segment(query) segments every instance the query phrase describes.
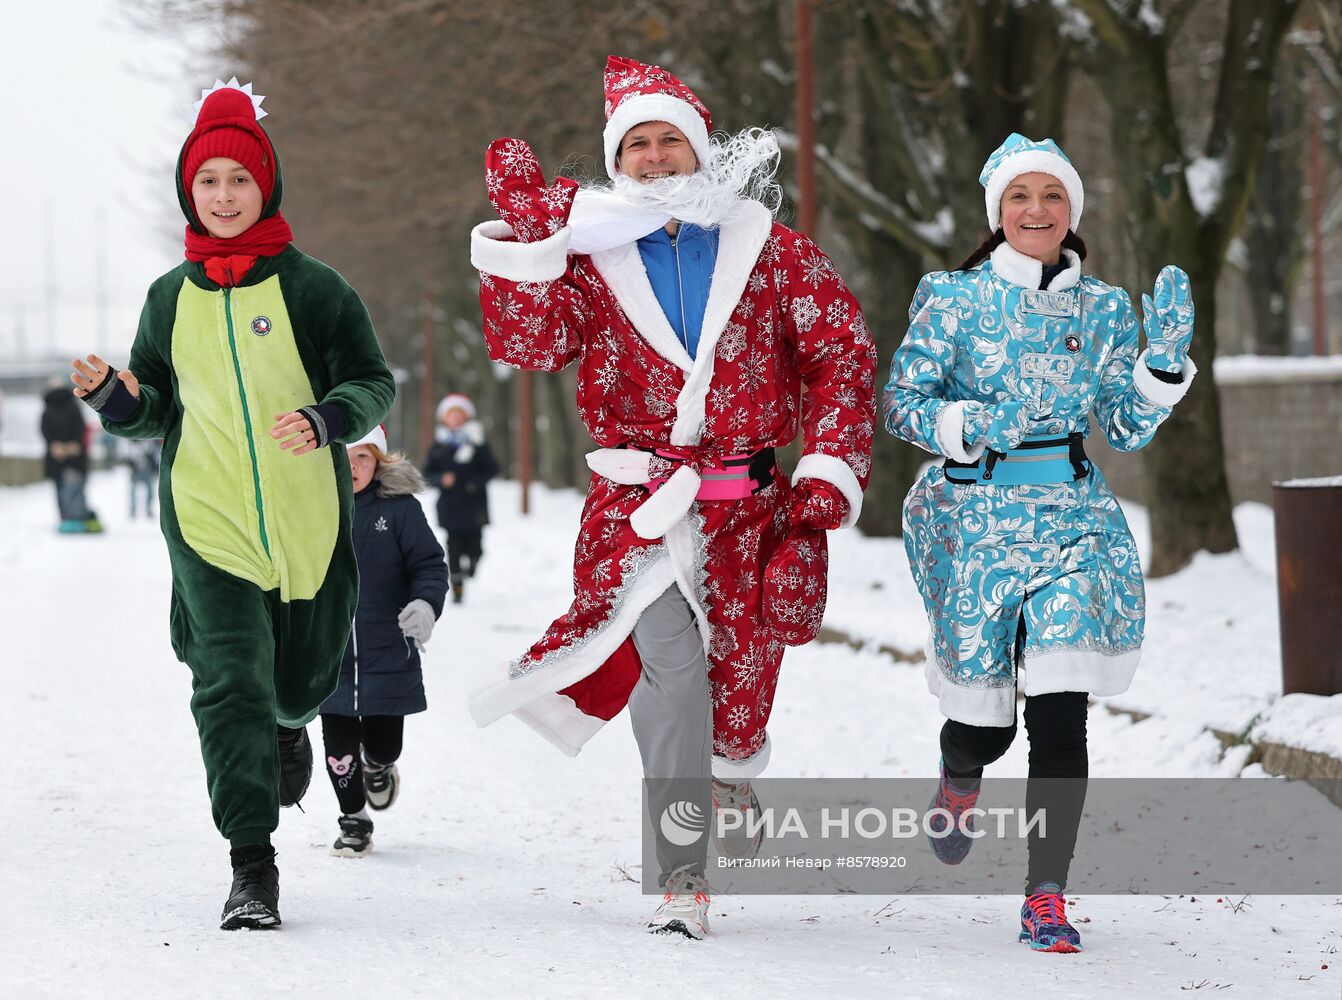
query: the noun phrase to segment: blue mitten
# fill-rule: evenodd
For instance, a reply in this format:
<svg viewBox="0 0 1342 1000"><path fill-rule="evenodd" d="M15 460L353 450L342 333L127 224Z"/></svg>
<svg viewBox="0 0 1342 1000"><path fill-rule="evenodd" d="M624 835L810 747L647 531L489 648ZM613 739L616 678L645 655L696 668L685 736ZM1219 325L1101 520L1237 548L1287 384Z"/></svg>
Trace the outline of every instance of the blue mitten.
<svg viewBox="0 0 1342 1000"><path fill-rule="evenodd" d="M1018 446L1028 433L1031 414L1025 402L1013 399L1001 403L994 407L972 402L966 409L963 438L969 449L981 443L991 450L1003 454Z"/></svg>
<svg viewBox="0 0 1342 1000"><path fill-rule="evenodd" d="M1148 346L1147 364L1151 369L1173 374L1180 374L1187 360L1194 327L1194 305L1189 277L1182 269L1168 264L1160 272L1156 280L1154 300L1150 295L1143 294L1143 320Z"/></svg>

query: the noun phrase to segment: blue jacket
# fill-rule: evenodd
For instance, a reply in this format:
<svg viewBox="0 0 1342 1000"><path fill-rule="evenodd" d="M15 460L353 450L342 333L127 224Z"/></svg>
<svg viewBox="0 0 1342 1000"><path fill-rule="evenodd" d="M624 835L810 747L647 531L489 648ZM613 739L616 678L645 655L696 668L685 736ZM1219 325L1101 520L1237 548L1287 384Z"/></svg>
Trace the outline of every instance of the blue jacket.
<svg viewBox="0 0 1342 1000"><path fill-rule="evenodd" d="M426 709L419 653L413 641L402 634L398 622L399 611L414 599L424 599L441 616L448 584L444 554L414 493L423 486L416 471L409 464L384 469L380 478L355 495L353 538L360 576L358 603L350 639L347 644L336 689L321 707L321 713L350 716L412 714Z"/></svg>
<svg viewBox="0 0 1342 1000"><path fill-rule="evenodd" d="M705 311L718 252L719 230L707 230L691 224L681 224L674 240L662 227L639 240L637 245L655 295L673 329L681 339L691 357L696 355Z"/></svg>
<svg viewBox="0 0 1342 1000"><path fill-rule="evenodd" d="M904 503L905 548L933 630L927 680L945 715L968 725L1006 727L1015 723L1018 686L1027 697L1066 690L1113 696L1127 689L1138 662L1144 634L1144 584L1138 553L1121 509L1097 467L1079 479L1068 469L1057 482L1034 485L956 484L935 464L916 481ZM1113 447L1127 452L1146 446L1188 387L1196 368L1190 365L1181 384L1170 384L1154 376L1139 353L1138 324L1126 292L1081 273L1077 256L1042 289L1043 265L1002 243L985 263L970 270L925 275L914 296L907 335L895 354L885 396L885 424L890 433L936 454L971 463L982 455L983 443L964 440L964 415L973 402L990 407L1011 399L1028 404L1030 437L1041 439L1088 433L1090 418Z"/></svg>

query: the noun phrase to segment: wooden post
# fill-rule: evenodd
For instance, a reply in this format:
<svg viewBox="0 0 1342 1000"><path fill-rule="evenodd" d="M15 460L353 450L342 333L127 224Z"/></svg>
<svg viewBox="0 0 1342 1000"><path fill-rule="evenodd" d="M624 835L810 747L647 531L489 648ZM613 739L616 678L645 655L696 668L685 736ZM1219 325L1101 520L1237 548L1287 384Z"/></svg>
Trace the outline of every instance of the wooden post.
<svg viewBox="0 0 1342 1000"><path fill-rule="evenodd" d="M798 225L801 232L814 237L816 226L815 166L814 159L815 136L814 117L814 62L811 0L797 0L796 7L797 30L796 57L796 119L798 187Z"/></svg>
<svg viewBox="0 0 1342 1000"><path fill-rule="evenodd" d="M433 439L436 405L436 395L434 389L434 324L433 319L434 305L432 296L426 293L422 305L421 332L421 362L420 399L418 429L419 451L425 455Z"/></svg>

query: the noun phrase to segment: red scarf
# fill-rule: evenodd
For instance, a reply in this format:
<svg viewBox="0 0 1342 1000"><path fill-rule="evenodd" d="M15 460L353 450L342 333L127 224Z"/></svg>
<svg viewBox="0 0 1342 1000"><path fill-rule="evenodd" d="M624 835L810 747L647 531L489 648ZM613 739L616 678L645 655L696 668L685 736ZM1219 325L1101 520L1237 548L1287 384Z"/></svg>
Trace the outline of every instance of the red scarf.
<svg viewBox="0 0 1342 1000"><path fill-rule="evenodd" d="M279 212L271 216L260 220L238 236L230 238L220 238L209 235L201 235L188 226L185 235L186 259L204 263L207 277L223 287L231 287L241 280L259 256L276 256L294 239L291 228Z"/></svg>

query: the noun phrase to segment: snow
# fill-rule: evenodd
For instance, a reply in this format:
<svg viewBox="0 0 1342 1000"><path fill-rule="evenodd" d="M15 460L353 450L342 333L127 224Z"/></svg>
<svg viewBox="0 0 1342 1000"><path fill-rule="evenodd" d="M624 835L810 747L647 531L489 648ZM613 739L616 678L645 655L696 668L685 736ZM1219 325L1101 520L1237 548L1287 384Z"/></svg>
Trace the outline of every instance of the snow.
<svg viewBox="0 0 1342 1000"><path fill-rule="evenodd" d="M1165 30L1165 22L1157 10L1153 0L1141 0L1137 15L1137 19L1145 30L1151 35L1156 36L1164 34Z"/></svg>
<svg viewBox="0 0 1342 1000"><path fill-rule="evenodd" d="M1196 211L1205 218L1211 216L1217 209L1220 201L1225 165L1220 158L1199 157L1192 160L1184 170L1190 196Z"/></svg>
<svg viewBox="0 0 1342 1000"><path fill-rule="evenodd" d="M1248 897L1070 896L1087 949L1081 956L1036 955L1016 942L1018 900L1010 896L716 897L709 942L648 937L640 927L656 901L639 893L639 765L628 723L617 717L575 760L562 756L513 719L477 731L465 710L465 693L481 668L520 652L567 603L571 550L581 497L534 489L531 518L520 518L515 484L495 483L486 558L463 606L448 608L425 658L430 711L408 719L400 801L376 817L375 852L363 861L332 858L325 852L336 834L334 797L319 770L301 812L286 809L277 835L285 927L276 932L218 932L216 919L229 883L226 848L212 826L189 703L191 678L167 645L168 561L156 525L127 521L124 469L94 476L91 497L109 529L105 536L57 536L50 484L0 490L0 564L5 575L3 696L11 789L6 818L0 997L333 997L352 993L400 997L662 997L697 987L773 998L890 996L919 998L1085 996L1090 1000L1173 995L1202 988L1230 997L1337 997L1342 979L1342 898L1299 896ZM1151 641L1132 701L1158 714L1141 722L1094 705L1089 719L1092 775L1216 775L1239 773L1246 748L1223 754L1207 723L1234 722L1274 698L1276 665L1270 510L1243 506L1236 513L1245 553L1199 559L1183 573L1151 584ZM934 776L940 719L917 662L901 662L876 647L921 650L923 624L899 541L835 533L828 624L869 638L873 645L819 644L788 652L771 727L774 776ZM1021 738L991 773L1016 778L1026 773L1026 741ZM1336 709L1312 711L1335 737ZM1277 700L1289 726L1303 702ZM1145 533L1143 510L1127 508L1136 532Z"/></svg>
<svg viewBox="0 0 1342 1000"><path fill-rule="evenodd" d="M1321 381L1342 381L1342 355L1308 356L1275 356L1233 355L1218 357L1213 361L1217 385L1276 382Z"/></svg>
<svg viewBox="0 0 1342 1000"><path fill-rule="evenodd" d="M1254 741L1275 743L1323 754L1342 760L1342 693L1330 696L1296 693L1283 696L1275 702L1254 727L1253 734Z"/></svg>
<svg viewBox="0 0 1342 1000"><path fill-rule="evenodd" d="M1342 487L1342 476L1303 478L1293 479L1274 484L1286 488L1329 488Z"/></svg>

